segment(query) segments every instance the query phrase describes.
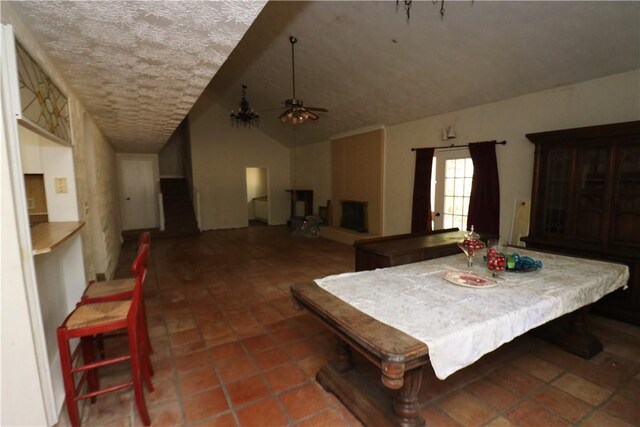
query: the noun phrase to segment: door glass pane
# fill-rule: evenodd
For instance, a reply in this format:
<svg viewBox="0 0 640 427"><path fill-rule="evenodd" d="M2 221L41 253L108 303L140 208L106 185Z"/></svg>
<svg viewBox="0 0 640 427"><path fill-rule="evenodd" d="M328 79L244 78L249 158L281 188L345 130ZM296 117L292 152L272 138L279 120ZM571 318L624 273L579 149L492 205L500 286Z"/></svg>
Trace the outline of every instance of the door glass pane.
<svg viewBox="0 0 640 427"><path fill-rule="evenodd" d="M463 209L463 197L455 197L454 200L454 214L457 215L462 215L464 214Z"/></svg>
<svg viewBox="0 0 640 427"><path fill-rule="evenodd" d="M445 163L445 176L446 176L450 177L455 176L455 161L447 160Z"/></svg>
<svg viewBox="0 0 640 427"><path fill-rule="evenodd" d="M445 219L447 214L452 215L453 215L454 197L450 197L446 196L444 201L444 205Z"/></svg>
<svg viewBox="0 0 640 427"><path fill-rule="evenodd" d="M445 183L445 196L453 196L455 193L454 187L455 188L453 180L446 180Z"/></svg>
<svg viewBox="0 0 640 427"><path fill-rule="evenodd" d="M473 164L470 158L461 158L445 160L445 192L443 212L443 226L446 228L456 227L462 230L466 230L468 208L471 189L471 183L473 175Z"/></svg>
<svg viewBox="0 0 640 427"><path fill-rule="evenodd" d="M471 192L472 180L472 178L465 178L464 183L464 195L465 197L469 197Z"/></svg>
<svg viewBox="0 0 640 427"><path fill-rule="evenodd" d="M454 185L455 189L454 191L454 195L459 196L464 195L464 178L455 178L454 181Z"/></svg>

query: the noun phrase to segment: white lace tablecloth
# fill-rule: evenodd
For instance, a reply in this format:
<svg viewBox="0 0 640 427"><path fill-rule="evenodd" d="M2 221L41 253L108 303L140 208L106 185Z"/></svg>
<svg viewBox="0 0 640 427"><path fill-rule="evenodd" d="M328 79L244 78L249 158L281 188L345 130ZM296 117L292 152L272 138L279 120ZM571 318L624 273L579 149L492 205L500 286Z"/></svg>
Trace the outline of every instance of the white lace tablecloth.
<svg viewBox="0 0 640 427"><path fill-rule="evenodd" d="M443 379L525 332L560 316L596 301L608 293L626 285L629 275L628 267L624 265L523 250L514 248L514 252L542 261L544 267L537 271L522 273L502 273L497 286L491 288L475 289L455 285L441 278L446 271L468 271L464 254L457 255L385 269L330 276L314 281L322 288L370 316L427 344L433 368L438 378ZM480 259L471 271L475 274L490 277L490 273Z"/></svg>

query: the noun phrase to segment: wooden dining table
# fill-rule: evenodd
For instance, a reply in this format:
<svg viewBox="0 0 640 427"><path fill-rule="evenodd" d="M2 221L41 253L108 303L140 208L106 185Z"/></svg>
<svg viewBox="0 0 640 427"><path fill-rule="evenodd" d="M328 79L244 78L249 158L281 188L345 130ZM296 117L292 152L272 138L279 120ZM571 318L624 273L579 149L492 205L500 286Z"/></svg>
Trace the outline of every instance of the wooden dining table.
<svg viewBox="0 0 640 427"><path fill-rule="evenodd" d="M425 421L419 413L418 393L421 387L423 368L431 364L430 349L427 343L371 316L314 282L297 283L290 288L295 305L305 309L318 319L339 338L334 358L319 370L316 379L324 388L338 397L352 413L366 425L379 426L385 425L411 427L424 425ZM542 335L566 350L588 359L602 350L602 344L588 332L585 319L587 305L557 318L538 328ZM628 268L615 264L616 272L613 276L618 283L614 287L622 287L628 277ZM366 279L373 282L376 275L388 277L388 268L374 272L352 273L351 276L367 274ZM435 268L438 259L424 262L424 269ZM366 367L362 370L362 363L354 363L354 352L358 354L358 360L366 360ZM508 277L512 283L525 276L514 276ZM469 292L486 292L490 290L473 290ZM585 273L585 280L594 273ZM389 291L393 295L394 289L391 284ZM418 264L409 264L414 270ZM572 278L578 282L583 278ZM574 288L566 292L575 292Z"/></svg>

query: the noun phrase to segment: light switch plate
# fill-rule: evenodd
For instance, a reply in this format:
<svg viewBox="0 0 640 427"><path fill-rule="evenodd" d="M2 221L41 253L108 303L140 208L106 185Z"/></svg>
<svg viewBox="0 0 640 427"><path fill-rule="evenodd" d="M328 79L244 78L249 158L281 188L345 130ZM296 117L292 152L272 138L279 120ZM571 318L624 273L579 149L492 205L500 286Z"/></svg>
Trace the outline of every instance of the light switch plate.
<svg viewBox="0 0 640 427"><path fill-rule="evenodd" d="M68 192L67 187L67 179L65 178L55 178L55 189L56 193L66 193Z"/></svg>

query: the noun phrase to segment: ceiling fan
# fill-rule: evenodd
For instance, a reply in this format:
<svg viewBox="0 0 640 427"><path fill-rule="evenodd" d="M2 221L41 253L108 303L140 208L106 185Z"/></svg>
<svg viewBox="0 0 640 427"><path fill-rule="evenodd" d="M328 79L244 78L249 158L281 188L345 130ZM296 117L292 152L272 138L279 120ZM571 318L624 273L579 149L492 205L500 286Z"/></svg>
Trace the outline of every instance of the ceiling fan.
<svg viewBox="0 0 640 427"><path fill-rule="evenodd" d="M293 94L292 98L284 100L284 105L286 109L279 117L280 121L284 123L298 124L308 120L318 120L319 116L313 112L328 112L328 109L317 107L304 107L302 99L296 99L295 88L295 62L294 47L297 41L296 37L290 35L289 40L291 44L292 60L292 82Z"/></svg>

